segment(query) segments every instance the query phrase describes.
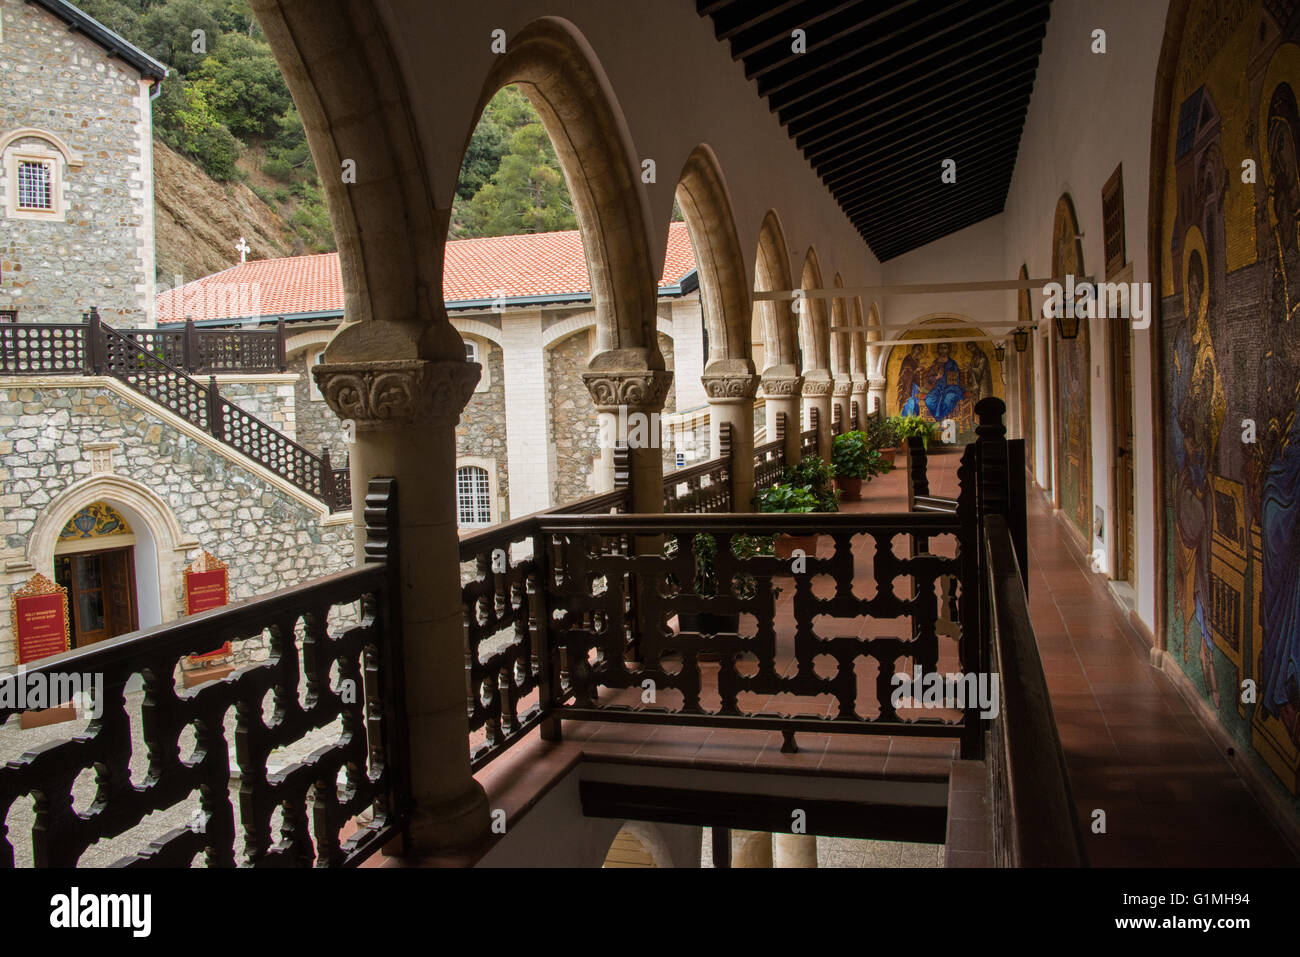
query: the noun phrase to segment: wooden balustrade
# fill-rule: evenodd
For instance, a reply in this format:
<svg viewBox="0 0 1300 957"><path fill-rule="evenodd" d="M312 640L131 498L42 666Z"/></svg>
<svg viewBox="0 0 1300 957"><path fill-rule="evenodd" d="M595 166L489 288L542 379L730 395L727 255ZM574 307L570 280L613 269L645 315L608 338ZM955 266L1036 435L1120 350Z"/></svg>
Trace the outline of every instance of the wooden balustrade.
<svg viewBox="0 0 1300 957"><path fill-rule="evenodd" d="M93 843L127 835L152 813L195 804L194 822L137 844L119 860L119 866L188 866L201 854L208 866L346 866L358 863L400 832L409 808L401 650L395 481L371 481L365 508L367 565L291 588L49 657L0 681L2 685L87 675L102 681L84 730L62 741L48 743L0 766L0 823L23 795L35 797L30 839L36 867L73 867ZM181 659L265 634L270 640L270 659L190 690L177 687ZM275 771L269 766L273 750L304 744L319 746ZM0 866L13 867L15 858L9 826L0 824ZM133 737L147 748L147 772L132 779ZM77 780L94 772L94 800L75 794ZM143 676L143 694L126 690L136 675ZM0 722L28 708L2 707ZM16 688L5 688L5 701L17 701ZM238 777L229 765L232 742ZM192 745L182 748L185 732L192 732Z"/></svg>

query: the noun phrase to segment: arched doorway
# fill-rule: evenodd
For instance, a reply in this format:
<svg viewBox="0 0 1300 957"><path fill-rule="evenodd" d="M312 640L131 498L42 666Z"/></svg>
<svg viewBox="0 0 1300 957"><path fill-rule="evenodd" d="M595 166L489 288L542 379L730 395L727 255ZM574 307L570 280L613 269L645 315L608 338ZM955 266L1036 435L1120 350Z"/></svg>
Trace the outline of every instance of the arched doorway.
<svg viewBox="0 0 1300 957"><path fill-rule="evenodd" d="M55 551L55 582L68 589L72 646L79 648L135 630L139 623L139 605L136 582L136 555L137 535L132 525L118 509L103 501L95 501L80 509L60 531Z"/></svg>

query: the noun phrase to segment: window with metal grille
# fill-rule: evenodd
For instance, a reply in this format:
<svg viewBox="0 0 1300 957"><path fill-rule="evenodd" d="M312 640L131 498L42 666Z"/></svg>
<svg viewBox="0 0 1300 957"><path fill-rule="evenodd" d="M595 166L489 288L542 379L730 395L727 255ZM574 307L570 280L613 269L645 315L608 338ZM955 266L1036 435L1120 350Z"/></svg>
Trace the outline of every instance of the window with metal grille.
<svg viewBox="0 0 1300 957"><path fill-rule="evenodd" d="M478 353L478 348L477 343L469 340L465 340L466 357L468 362L476 363L479 362Z"/></svg>
<svg viewBox="0 0 1300 957"><path fill-rule="evenodd" d="M488 473L485 469L475 466L464 466L457 469L456 478L458 513L458 522L461 527L490 525L492 521L491 512L491 499Z"/></svg>
<svg viewBox="0 0 1300 957"><path fill-rule="evenodd" d="M1103 233L1106 264L1105 273L1108 280L1125 267L1126 262L1125 217L1123 195L1122 164L1114 172L1102 189L1103 215Z"/></svg>
<svg viewBox="0 0 1300 957"><path fill-rule="evenodd" d="M23 160L18 163L18 207L24 210L54 210L51 163Z"/></svg>

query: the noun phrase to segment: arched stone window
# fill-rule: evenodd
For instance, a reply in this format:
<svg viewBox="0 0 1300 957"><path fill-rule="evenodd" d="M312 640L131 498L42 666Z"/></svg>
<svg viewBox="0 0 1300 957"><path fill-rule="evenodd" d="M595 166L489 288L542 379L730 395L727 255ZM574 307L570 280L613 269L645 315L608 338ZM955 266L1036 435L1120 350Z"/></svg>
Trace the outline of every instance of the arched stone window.
<svg viewBox="0 0 1300 957"><path fill-rule="evenodd" d="M3 194L6 218L13 219L64 221L67 207L63 185L65 165L76 168L83 165L81 155L72 150L56 135L39 129L23 127L0 138L0 165L4 178Z"/></svg>

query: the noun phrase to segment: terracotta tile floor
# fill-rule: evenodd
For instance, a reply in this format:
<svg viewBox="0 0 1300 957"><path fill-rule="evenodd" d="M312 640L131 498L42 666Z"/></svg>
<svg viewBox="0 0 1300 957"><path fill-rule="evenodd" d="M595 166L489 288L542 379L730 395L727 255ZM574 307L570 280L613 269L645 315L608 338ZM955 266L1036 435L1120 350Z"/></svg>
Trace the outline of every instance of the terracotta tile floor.
<svg viewBox="0 0 1300 957"><path fill-rule="evenodd" d="M1167 676L1149 665L1147 645L1132 629L1107 591L1102 578L1089 572L1039 490L1030 492L1029 521L1030 609L1078 810L1086 833L1086 849L1092 866L1294 866L1298 863L1278 831ZM847 504L845 510L882 511L905 508L905 473L900 469L866 486L863 504ZM956 454L931 456L928 472L932 495L956 497ZM1106 834L1091 833L1094 809L1106 812Z"/></svg>

